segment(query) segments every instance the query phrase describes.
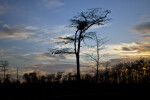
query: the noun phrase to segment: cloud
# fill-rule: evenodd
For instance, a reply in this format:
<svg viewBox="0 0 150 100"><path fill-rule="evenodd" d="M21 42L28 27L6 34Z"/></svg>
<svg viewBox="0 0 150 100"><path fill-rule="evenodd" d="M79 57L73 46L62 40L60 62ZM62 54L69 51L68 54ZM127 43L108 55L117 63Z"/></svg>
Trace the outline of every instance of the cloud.
<svg viewBox="0 0 150 100"><path fill-rule="evenodd" d="M118 48L117 45L115 49L113 49L113 53L111 50L111 54L113 54L114 53L119 55L124 58L139 57L146 57L150 56L150 42L135 42L131 43L123 43L122 45L118 45Z"/></svg>
<svg viewBox="0 0 150 100"><path fill-rule="evenodd" d="M52 8L57 7L63 6L66 5L58 0L42 0L43 3L45 7L46 7Z"/></svg>
<svg viewBox="0 0 150 100"><path fill-rule="evenodd" d="M100 50L100 54L101 56L105 55L107 55L103 57L102 56L101 61L107 61L111 59L122 58L124 58L128 56L128 57L131 56L129 57L134 56L143 55L143 53L138 53L138 50L137 49L133 49L138 47L135 46L138 46L136 45L140 43L133 42L131 43L122 43L112 44L108 44L104 45L104 49ZM89 51L90 55L93 50L92 49ZM133 48L131 48L132 46Z"/></svg>
<svg viewBox="0 0 150 100"><path fill-rule="evenodd" d="M125 51L134 51L132 50L136 51L135 50L139 53L150 53L150 43L148 42L149 43L142 42L144 43L136 43L136 45L135 46L127 47L122 47L122 50Z"/></svg>
<svg viewBox="0 0 150 100"><path fill-rule="evenodd" d="M145 56L150 56L150 20L147 19L149 18L148 16L144 17L144 21L143 21L139 24L135 25L132 29L132 31L139 34L141 39L143 40L141 42L137 42L122 44L118 47L115 49L113 49L117 52L118 52L122 53L120 55L128 57L128 58L133 56L135 57L142 56L147 57Z"/></svg>
<svg viewBox="0 0 150 100"><path fill-rule="evenodd" d="M0 6L0 15L1 15L7 12L7 8L1 5Z"/></svg>
<svg viewBox="0 0 150 100"><path fill-rule="evenodd" d="M35 71L39 71L44 73L48 73L46 74L50 73L65 72L65 73L72 72L75 67L76 69L76 67L75 63L68 63L60 62L56 62L52 61L54 62L41 62L43 63L39 62L41 63L37 62L38 63L33 63L30 65L25 66L24 68L20 69L20 72L23 73Z"/></svg>
<svg viewBox="0 0 150 100"><path fill-rule="evenodd" d="M28 41L31 42L40 42L40 43L45 45L46 44L50 44L52 41L55 42L54 39L55 38L60 37L58 36L63 36L69 33L69 35L75 31L72 31L72 29L69 29L65 26L67 25L55 25L53 26L46 26L40 27L30 26L26 26L25 29L30 31L31 30L36 32L36 33L32 38L28 38Z"/></svg>
<svg viewBox="0 0 150 100"><path fill-rule="evenodd" d="M39 63L35 63L29 66L24 67L24 70L22 70L22 73L32 71L38 71L46 73L53 73L62 72L66 73L76 71L76 63L70 63L66 62L68 63L64 62L53 62L55 61L51 62ZM91 65L89 65L81 64L81 69L80 67L82 73L83 72L84 72L91 69Z"/></svg>
<svg viewBox="0 0 150 100"><path fill-rule="evenodd" d="M37 30L35 35L30 37L30 38L27 39L27 42L33 42L31 43L35 42L38 43L46 45L44 44L50 44L50 36L47 35L43 33L43 34L37 32Z"/></svg>
<svg viewBox="0 0 150 100"><path fill-rule="evenodd" d="M58 25L50 26L46 28L45 27L45 32L49 34L49 33L54 35L55 34L58 36L56 37L61 36L65 36L65 34L69 35L67 34L72 34L73 33L74 35L75 30L72 28L67 27L67 25L63 24L65 25ZM49 28L50 27L52 28Z"/></svg>
<svg viewBox="0 0 150 100"><path fill-rule="evenodd" d="M131 51L131 49L127 47L122 47L122 50L127 51Z"/></svg>
<svg viewBox="0 0 150 100"><path fill-rule="evenodd" d="M36 27L37 28L36 33L34 36L34 37L28 39L29 42L38 42L43 45L52 44L59 41L56 39L55 38L67 36L70 36L74 34L74 29L66 27L68 26L66 25L53 25L55 26L50 26ZM35 27L33 26L32 26L33 28Z"/></svg>
<svg viewBox="0 0 150 100"><path fill-rule="evenodd" d="M135 58L129 57L131 58L124 58L112 59L108 62L108 65L112 67L118 64L123 63L132 62L140 58ZM105 62L104 65L106 64Z"/></svg>
<svg viewBox="0 0 150 100"><path fill-rule="evenodd" d="M23 61L24 62L29 62L33 61L32 57L29 57L31 56L24 54L26 55L13 55L12 57Z"/></svg>
<svg viewBox="0 0 150 100"><path fill-rule="evenodd" d="M38 28L34 26L27 26L23 29L30 30L37 30Z"/></svg>
<svg viewBox="0 0 150 100"><path fill-rule="evenodd" d="M50 53L46 52L46 53L39 54L33 59L38 60L53 60L51 59L55 60L66 59L66 57L65 56L60 54L58 55L54 55Z"/></svg>
<svg viewBox="0 0 150 100"><path fill-rule="evenodd" d="M7 74L8 72L10 76L10 73L12 77L15 73L15 79L16 77L16 68L10 67L12 68L8 67L7 68ZM3 76L3 72L1 67L0 70L0 76Z"/></svg>
<svg viewBox="0 0 150 100"><path fill-rule="evenodd" d="M0 46L0 60L4 60L12 57L13 58L11 54L14 54L15 52L19 52L17 51L21 49L20 48L15 46L10 46L6 47Z"/></svg>
<svg viewBox="0 0 150 100"><path fill-rule="evenodd" d="M43 71L47 73L53 72L51 73L58 72L67 72L65 73L69 72L73 72L71 71L75 68L75 64L61 63L49 63L45 64L35 64L36 68L34 69L38 70Z"/></svg>
<svg viewBox="0 0 150 100"><path fill-rule="evenodd" d="M111 24L110 22L109 24L107 23L103 25L95 25L90 28L92 30L102 28L108 26L112 25Z"/></svg>
<svg viewBox="0 0 150 100"><path fill-rule="evenodd" d="M6 24L5 23L2 27L2 29L0 31L0 39L6 39L19 40L26 39L34 35L36 33L32 32L31 32L28 30L27 29L16 26L12 27Z"/></svg>
<svg viewBox="0 0 150 100"><path fill-rule="evenodd" d="M150 34L150 20L149 22L145 22L141 24L135 26L133 29L135 32L143 35Z"/></svg>
<svg viewBox="0 0 150 100"><path fill-rule="evenodd" d="M4 56L5 49L4 51L4 49L0 47L0 57Z"/></svg>
<svg viewBox="0 0 150 100"><path fill-rule="evenodd" d="M146 40L144 39L149 40L150 40L150 16L146 16L142 18L142 22L139 24L135 25L132 29L132 31L139 34L144 41Z"/></svg>
<svg viewBox="0 0 150 100"><path fill-rule="evenodd" d="M33 34L35 35L30 37L32 38L28 38L27 41L30 42L37 42L41 44L42 45L52 44L56 42L58 42L55 38L67 36L72 36L74 33L74 29L66 27L68 26L66 25L56 25L52 26L45 26L41 27L29 26L27 26L23 28L29 31L33 31L37 34ZM67 46L66 44L65 46ZM58 47L60 47L59 45Z"/></svg>

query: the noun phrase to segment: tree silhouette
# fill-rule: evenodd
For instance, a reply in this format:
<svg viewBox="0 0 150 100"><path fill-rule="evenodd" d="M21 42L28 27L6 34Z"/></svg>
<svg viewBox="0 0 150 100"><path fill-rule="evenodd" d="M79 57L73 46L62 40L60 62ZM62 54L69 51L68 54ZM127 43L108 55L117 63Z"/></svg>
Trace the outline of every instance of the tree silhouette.
<svg viewBox="0 0 150 100"><path fill-rule="evenodd" d="M26 73L23 75L23 79L27 82L26 83L30 84L31 83L36 83L38 80L37 73L35 72L31 72L33 73Z"/></svg>
<svg viewBox="0 0 150 100"><path fill-rule="evenodd" d="M46 77L48 82L54 82L55 76L55 74L48 74L50 75L46 75L48 76Z"/></svg>
<svg viewBox="0 0 150 100"><path fill-rule="evenodd" d="M9 63L7 62L9 61L0 61L0 68L1 66L4 73L4 81L5 79L5 73L7 70L6 66L7 68Z"/></svg>
<svg viewBox="0 0 150 100"><path fill-rule="evenodd" d="M11 79L10 81L11 77L9 74L6 74L4 82L4 84L10 84L11 83Z"/></svg>
<svg viewBox="0 0 150 100"><path fill-rule="evenodd" d="M60 42L65 44L72 43L74 44L74 50L69 49L71 48L55 49L51 49L52 54L75 54L76 58L77 70L77 80L80 81L80 54L81 42L85 40L86 39L92 38L93 34L93 32L86 32L88 29L95 25L104 25L106 21L110 20L111 19L107 19L107 15L111 12L108 10L103 11L101 8L93 8L91 9L90 9L84 12L79 13L78 15L73 17L70 21L71 21L71 25L68 26L73 27L76 29L74 36L66 37L61 37L57 38L63 41Z"/></svg>
<svg viewBox="0 0 150 100"><path fill-rule="evenodd" d="M100 50L103 48L101 46L106 42L107 42L105 38L99 39L96 33L94 35L93 41L94 39L95 43L93 46L90 46L88 47L95 48L97 49L93 52L96 52L96 55L92 54L85 54L92 59L96 64L96 76L95 74L96 78L96 83L98 80L99 71L100 63L100 59L106 55L107 54L100 55Z"/></svg>
<svg viewBox="0 0 150 100"><path fill-rule="evenodd" d="M51 49L50 51L54 54L66 54L64 53L71 54L75 54L76 58L77 70L77 80L80 81L80 52L81 42L88 38L91 38L93 34L93 32L86 32L88 29L95 25L104 25L106 21L110 20L111 19L107 19L107 15L111 12L108 10L103 11L101 8L94 8L90 9L84 12L82 12L76 16L75 16L70 20L71 22L70 28L71 27L77 28L76 29L74 36L66 37L61 37L57 38L62 40L61 42L66 44L71 43L75 44L74 45L74 51L69 48L64 48L60 50L56 49Z"/></svg>
<svg viewBox="0 0 150 100"><path fill-rule="evenodd" d="M56 79L58 83L59 81L60 83L63 73L64 72L58 72L57 75Z"/></svg>

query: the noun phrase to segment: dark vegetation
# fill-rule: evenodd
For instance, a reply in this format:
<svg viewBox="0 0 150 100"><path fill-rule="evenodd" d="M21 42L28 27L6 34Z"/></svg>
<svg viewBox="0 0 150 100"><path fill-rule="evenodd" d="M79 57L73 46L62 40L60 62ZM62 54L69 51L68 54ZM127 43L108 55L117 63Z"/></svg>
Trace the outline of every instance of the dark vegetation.
<svg viewBox="0 0 150 100"><path fill-rule="evenodd" d="M121 63L116 65L111 68L107 68L107 66L105 70L99 70L98 79L96 77L96 73L90 72L81 76L81 80L79 84L76 78L76 74L71 73L65 74L61 72L56 73L58 74L39 75L35 72L29 73L25 73L23 76L23 82L18 81L20 80L12 81L9 75L6 75L4 81L0 80L0 90L1 98L5 98L2 100L45 100L56 99L54 100L61 99L74 99L72 100L79 98L91 99L95 98L116 98L123 97L127 98L132 97L148 97L150 86L150 59L146 58L142 59L140 59L133 62Z"/></svg>

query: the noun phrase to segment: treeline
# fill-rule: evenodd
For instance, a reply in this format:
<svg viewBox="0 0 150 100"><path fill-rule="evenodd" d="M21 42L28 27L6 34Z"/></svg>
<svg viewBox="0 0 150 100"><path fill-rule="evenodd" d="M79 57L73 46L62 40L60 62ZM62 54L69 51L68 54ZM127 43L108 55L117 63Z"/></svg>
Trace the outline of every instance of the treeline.
<svg viewBox="0 0 150 100"><path fill-rule="evenodd" d="M92 71L81 75L81 81L93 82L102 83L127 83L125 84L132 83L149 83L150 81L150 59L146 58L144 58L132 62L120 63L116 65L111 68L106 67L105 70L99 70L98 80L96 82L96 73L95 73ZM53 82L61 83L69 81L76 81L76 74L74 73L69 73L65 74L62 72L58 72L57 74L53 74L41 75L40 74L36 72L31 72L33 73L25 73L22 78L23 80L22 84L23 83L29 84L33 83L37 84L44 83L55 83ZM17 79L16 81L11 81L13 80L10 75L6 75L4 81L0 80L0 84L5 83L3 84L15 82L19 83L21 82Z"/></svg>
<svg viewBox="0 0 150 100"><path fill-rule="evenodd" d="M100 83L118 83L127 83L125 84L132 83L149 83L150 81L150 59L146 58L141 58L141 59L133 61L133 62L120 63L116 65L111 68L109 68L106 66L105 70L99 70L98 80L97 82ZM32 73L24 74L23 78L27 84L28 83L37 82L37 81L42 83L45 82L60 82L60 83L68 81L76 81L76 74L70 73L64 75L63 72L59 72L56 74L51 74L44 76L44 75L37 77L38 75L34 72ZM93 72L84 73L86 74L81 74L81 80L91 82L96 82L96 74L92 71Z"/></svg>
<svg viewBox="0 0 150 100"><path fill-rule="evenodd" d="M109 78L109 80L113 79L114 82L122 83L120 82L127 83L149 83L150 81L150 59L148 58L142 58L138 60L132 62L122 63L115 65L114 69L112 69L112 73L111 76L113 76Z"/></svg>
<svg viewBox="0 0 150 100"><path fill-rule="evenodd" d="M98 80L97 81L96 75L97 74L92 72L94 71L89 71L89 73L83 74L82 73L80 83L77 81L75 73L71 73L65 74L63 72L59 72L56 74L52 74L42 75L37 72L27 73L24 74L22 78L23 79L22 83L19 79L17 80L12 79L10 75L6 75L5 79L4 81L0 81L0 90L1 98L4 98L4 100L9 100L13 98L15 98L12 100L44 100L55 99L55 100L67 98L62 96L70 95L74 98L70 98L75 100L80 96L87 99L91 99L100 97L107 98L106 94L107 95L112 96L122 96L127 95L131 97L143 96L148 95L147 89L148 91L150 88L150 59L146 58L142 59L140 59L132 62L122 63L120 63L116 65L109 69L107 65L105 69L106 70L99 70Z"/></svg>

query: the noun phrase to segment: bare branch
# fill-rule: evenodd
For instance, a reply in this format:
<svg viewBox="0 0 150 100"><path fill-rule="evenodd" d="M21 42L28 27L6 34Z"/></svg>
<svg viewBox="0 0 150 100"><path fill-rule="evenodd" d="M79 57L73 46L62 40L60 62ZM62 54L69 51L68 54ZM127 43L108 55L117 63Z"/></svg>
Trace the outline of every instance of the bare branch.
<svg viewBox="0 0 150 100"><path fill-rule="evenodd" d="M59 44L63 44L61 43L65 44L72 43L75 41L74 37L70 37L66 36L68 37L59 37L55 39L59 41L55 43Z"/></svg>
<svg viewBox="0 0 150 100"><path fill-rule="evenodd" d="M74 27L75 27L79 29L80 30L80 28L78 27L83 26L80 24L86 23L86 25L85 26L81 28L83 31L84 33L89 28L94 25L104 25L105 22L111 19L106 19L108 14L111 12L108 10L104 10L104 11L100 8L93 8L91 9L90 9L85 12L81 12L78 17L76 15L73 19L69 20L71 21L71 25L69 26Z"/></svg>
<svg viewBox="0 0 150 100"><path fill-rule="evenodd" d="M91 58L96 62L97 62L97 59L93 57L95 56L88 54L86 54L87 56Z"/></svg>
<svg viewBox="0 0 150 100"><path fill-rule="evenodd" d="M72 51L70 51L70 48L65 48L61 49L50 49L49 51L53 54L76 54Z"/></svg>

